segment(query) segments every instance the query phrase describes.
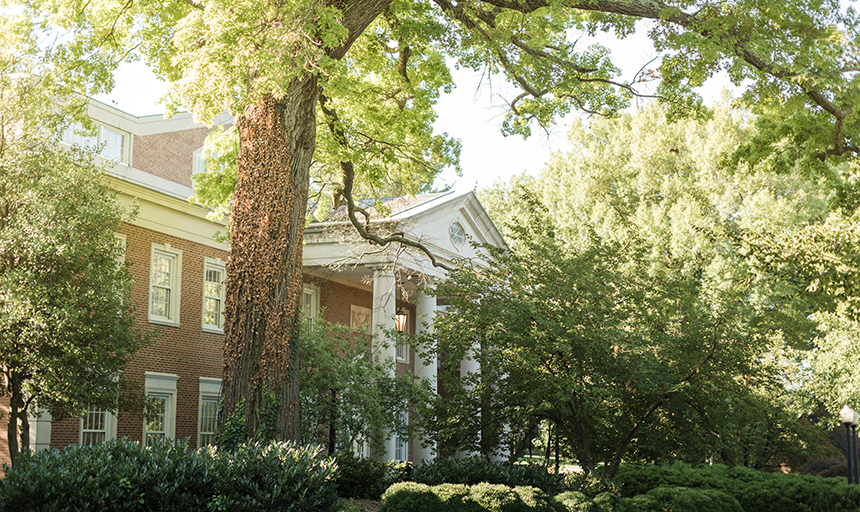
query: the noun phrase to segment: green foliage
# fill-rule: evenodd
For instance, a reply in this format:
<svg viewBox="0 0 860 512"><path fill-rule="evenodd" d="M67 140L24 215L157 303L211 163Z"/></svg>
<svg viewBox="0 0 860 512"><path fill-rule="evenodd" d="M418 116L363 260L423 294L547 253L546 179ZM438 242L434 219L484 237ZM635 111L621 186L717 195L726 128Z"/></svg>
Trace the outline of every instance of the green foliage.
<svg viewBox="0 0 860 512"><path fill-rule="evenodd" d="M557 503L547 494L537 489L528 487L513 487L484 483L469 486L460 484L444 484L433 486L419 483L405 482L389 487L383 495L381 512L434 512L440 510L455 512L478 512L482 511L499 512L509 512L552 511L557 509Z"/></svg>
<svg viewBox="0 0 860 512"><path fill-rule="evenodd" d="M658 487L643 495L637 496L630 500L630 504L642 512L744 512L736 499L723 492L710 489L693 489L682 487Z"/></svg>
<svg viewBox="0 0 860 512"><path fill-rule="evenodd" d="M482 483L499 484L511 487L528 486L538 488L547 493L553 495L568 489L567 475L550 473L547 467L533 464L516 464L488 461L482 457L474 456L461 459L456 457L437 458L423 464L413 472L412 480L416 482L431 485L437 485L445 483L472 485Z"/></svg>
<svg viewBox="0 0 860 512"><path fill-rule="evenodd" d="M46 510L63 511L108 509L126 511L176 510L283 511L334 511L340 509L333 477L337 467L316 449L296 447L285 443L243 445L231 452L208 448L192 451L183 443L156 442L151 448L126 440L112 440L107 442L84 447L72 445L62 451L48 450L24 457L19 465L9 470L0 482L0 511Z"/></svg>
<svg viewBox="0 0 860 512"><path fill-rule="evenodd" d="M29 439L21 435L31 414L44 407L56 419L79 415L89 408L139 410L143 403L139 387L123 378L122 371L135 352L151 340L134 323L130 298L131 277L124 263L124 250L115 235L122 223L130 221L135 214L118 203L102 173L105 164L97 163L95 153L79 147L63 148L56 140L72 120L81 116L85 102L73 95L76 87L88 91L79 70L65 72L62 52L68 49L63 43L43 50L40 38L47 35L42 20L11 13L2 17L0 43L0 375L0 396L11 400L11 413L6 417L9 446L14 464L19 450L27 450ZM58 104L58 99L69 97L68 103Z"/></svg>
<svg viewBox="0 0 860 512"><path fill-rule="evenodd" d="M347 447L356 442L367 442L372 450L381 450L386 436L398 431L408 435L412 426L402 424L399 412L407 408L408 404L423 401L428 393L425 385L410 374L395 376L393 360L380 361L371 353L369 340L346 327L318 320L304 322L299 340L299 356L302 361L300 372L300 388L302 409L301 430L303 442L323 444L333 453L336 446ZM374 341L374 347L381 346L380 342Z"/></svg>
<svg viewBox="0 0 860 512"><path fill-rule="evenodd" d="M752 136L748 113L720 105L709 120L668 122L665 109L653 105L629 115L572 127L570 153L557 155L538 177L522 177L484 193L481 200L498 220L519 260L500 260L511 271L477 277L470 286L475 294L495 278L524 288L517 295L529 305L512 307L510 325L522 326L540 318L520 343L528 350L539 348L544 359L557 353L556 363L577 361L578 367L546 370L578 379L611 367L609 379L587 380L593 399L584 401L591 406L638 403L639 411L619 415L631 418L648 410L646 404L658 407L636 434L625 457L629 460L714 460L776 470L783 464L800 465L822 444L820 432L797 421L813 402L785 392L785 386L797 382L796 349L805 349L816 333L810 313L815 302L803 292L808 283L752 259L747 237L756 231L798 233L829 215L833 182L811 179L800 169L777 175L763 168L726 167L726 154ZM672 389L680 361L707 360L701 340L718 340L719 362L705 371L720 382L698 373L658 405L659 388ZM557 345L528 343L539 331L557 343L581 334L596 350L557 352ZM570 300L569 311L560 306L557 313L537 301L564 304L557 296L587 299L582 307ZM646 371L624 378L623 363L639 356ZM678 408L685 393L697 393L695 411L681 412ZM488 315L491 336L509 336L514 332L496 327ZM696 333L686 349L677 333ZM600 444L616 435L600 429ZM558 396L559 403L577 394L573 391ZM529 290L527 284L541 282L541 290ZM588 261L599 261L597 270L590 269ZM637 390L622 399L622 389ZM474 310L467 318L484 318ZM609 415L605 421L613 425L617 417ZM607 283L614 281L602 291L596 283ZM524 275L520 283L507 276ZM807 273L796 264L790 270ZM627 315L626 306L639 305ZM554 332L544 325L559 325Z"/></svg>
<svg viewBox="0 0 860 512"><path fill-rule="evenodd" d="M249 439L245 427L245 396L239 401L232 414L227 417L223 426L217 434L216 443L221 450L232 451L247 443L268 443L276 439L276 428L277 414L281 399L275 394L267 390L264 393L264 403L259 415L261 423L258 429L258 439ZM223 396L221 402L223 403Z"/></svg>
<svg viewBox="0 0 860 512"><path fill-rule="evenodd" d="M653 499L658 495L670 495L672 491L651 492L657 489L682 487L699 490L717 490L735 498L743 510L771 512L781 511L792 512L810 511L825 512L857 509L860 505L860 494L847 484L845 478L826 478L779 473L775 474L762 473L748 468L718 465L695 467L682 463L676 463L671 465L622 466L616 480L621 485L624 496L635 499L641 495L650 495Z"/></svg>
<svg viewBox="0 0 860 512"><path fill-rule="evenodd" d="M357 457L350 452L338 452L335 457L338 468L336 476L338 495L343 498L357 498L373 500L379 500L386 489L393 484L409 480L412 472L412 465L408 462L398 462L394 461L384 462L374 461L367 458Z"/></svg>

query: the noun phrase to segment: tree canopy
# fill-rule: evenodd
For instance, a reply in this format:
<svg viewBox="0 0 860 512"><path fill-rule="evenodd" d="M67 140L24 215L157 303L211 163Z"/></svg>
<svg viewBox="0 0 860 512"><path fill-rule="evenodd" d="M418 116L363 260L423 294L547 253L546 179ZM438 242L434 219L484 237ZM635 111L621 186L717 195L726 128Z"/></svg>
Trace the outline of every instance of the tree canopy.
<svg viewBox="0 0 860 512"><path fill-rule="evenodd" d="M286 437L297 437L295 377L293 343L298 333L301 243L309 196L325 185L336 205L346 204L352 222L363 235L381 245L396 243L424 247L399 235L365 230L353 197L357 182L409 192L430 181L442 166L457 164L458 142L432 132L433 106L440 91L452 86L447 66L461 66L503 76L514 87L503 131L525 135L571 110L609 116L628 106L643 80L660 79L654 95L670 107L670 115L704 114L694 88L721 69L736 83L747 85L743 100L758 116L759 131L738 155L739 160L784 166L803 160L811 171L858 156L858 22L856 10L835 0L794 0L777 5L763 0L730 2L634 0L357 0L253 2L244 1L160 0L153 2L79 2L72 0L30 0L23 3L46 22L72 29L74 56L81 57L83 69L136 48L161 76L174 83L169 102L190 108L198 120L206 121L225 108L237 115L238 170L232 205L231 250L228 277L224 391L228 414L243 395L260 404L259 389L282 389L280 428ZM620 78L606 47L577 45L577 34L611 31L623 38L640 18L652 21L649 35L663 56L659 64L632 78ZM248 412L250 436L259 422ZM311 169L321 178L311 185Z"/></svg>
<svg viewBox="0 0 860 512"><path fill-rule="evenodd" d="M535 434L531 426L547 420L560 432L563 444L587 471L605 462L607 474L613 474L622 458L629 461L712 460L772 469L807 457L814 449L815 432L799 424L804 409L785 387L797 376L795 367L783 365L786 355L807 350L817 333L812 312L824 302L805 293L810 270L794 280L752 256L755 233L799 233L840 209L830 181L809 177L801 165L781 175L761 164L730 166L731 151L756 135L749 115L725 105L714 110L712 120L667 122L666 109L653 105L630 114L576 126L570 131L571 152L558 154L538 177L522 177L484 193L482 200L505 233L511 252L491 248L495 257L488 269L470 268L454 272L450 281L437 287L451 304L436 323L441 348L457 358L469 356L469 347L479 345L482 373L464 378L445 376L445 388L455 396L439 400L433 413L447 449L472 449L489 455L497 442L507 441L509 454ZM505 425L518 427L507 436L502 433Z"/></svg>
<svg viewBox="0 0 860 512"><path fill-rule="evenodd" d="M54 73L62 70L61 59L54 59L53 49L40 49L25 17L3 17L0 44L0 395L10 399L11 411L7 419L9 448L14 465L19 451L29 449L28 416L44 409L57 419L95 409L115 411L119 408L143 406L142 393L120 376L125 364L148 339L134 325L128 296L132 280L123 262L124 250L114 233L131 216L106 187L101 166L96 163L94 149L61 148L57 139L84 103ZM69 73L69 83L74 83L75 73Z"/></svg>

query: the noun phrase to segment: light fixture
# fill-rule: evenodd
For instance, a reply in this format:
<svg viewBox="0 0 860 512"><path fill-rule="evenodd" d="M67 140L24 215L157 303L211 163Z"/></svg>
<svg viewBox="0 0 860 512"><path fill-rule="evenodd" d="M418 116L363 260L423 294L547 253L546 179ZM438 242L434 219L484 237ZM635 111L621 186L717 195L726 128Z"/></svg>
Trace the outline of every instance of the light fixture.
<svg viewBox="0 0 860 512"><path fill-rule="evenodd" d="M395 325L397 332L401 333L405 331L407 318L407 313L401 308L399 308L395 316Z"/></svg>
<svg viewBox="0 0 860 512"><path fill-rule="evenodd" d="M848 470L848 484L856 484L860 483L860 461L858 461L856 430L858 423L858 414L846 404L840 412L840 418L846 429L846 450Z"/></svg>

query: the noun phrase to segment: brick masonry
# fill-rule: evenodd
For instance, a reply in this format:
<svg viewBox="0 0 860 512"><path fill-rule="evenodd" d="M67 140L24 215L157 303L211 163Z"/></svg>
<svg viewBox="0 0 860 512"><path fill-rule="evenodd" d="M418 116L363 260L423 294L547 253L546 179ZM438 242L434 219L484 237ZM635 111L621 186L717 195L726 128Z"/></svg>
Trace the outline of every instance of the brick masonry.
<svg viewBox="0 0 860 512"><path fill-rule="evenodd" d="M175 438L188 440L189 446L197 447L197 436L199 397L199 377L221 377L223 366L223 335L202 331L202 314L204 258L219 258L226 260L226 252L135 226L125 225L122 231L126 236L126 259L135 282L131 298L134 307L138 326L145 330L157 332L158 337L154 344L140 351L126 369L124 376L144 384L144 373L148 371L178 375ZM153 243L166 244L182 251L180 322L178 327L151 324L147 319L151 249ZM318 286L320 291L320 305L326 321L349 325L350 304L372 308L372 292L333 281L306 276L305 282ZM51 447L58 448L79 443L80 419L70 418L52 424ZM143 438L143 420L141 414L119 413L117 435L138 441ZM415 332L415 307L406 301L398 301L397 306L410 310L409 332ZM397 373L401 375L414 369L414 353L410 353L410 363L398 363ZM413 447L411 442L408 455L412 458Z"/></svg>
<svg viewBox="0 0 860 512"><path fill-rule="evenodd" d="M193 186L191 180L193 152L202 146L210 130L209 128L197 128L185 130L143 136L135 135L133 141L133 148L132 165L136 168L149 173L189 187Z"/></svg>

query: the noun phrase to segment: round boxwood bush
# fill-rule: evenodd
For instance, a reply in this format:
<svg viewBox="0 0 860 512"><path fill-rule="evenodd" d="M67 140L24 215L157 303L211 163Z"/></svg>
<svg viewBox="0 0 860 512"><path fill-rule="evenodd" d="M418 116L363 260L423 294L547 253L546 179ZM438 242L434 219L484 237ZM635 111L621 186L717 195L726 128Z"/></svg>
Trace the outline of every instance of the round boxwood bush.
<svg viewBox="0 0 860 512"><path fill-rule="evenodd" d="M488 461L484 458L477 456L461 459L454 457L440 458L427 462L413 471L412 479L416 482L433 486L448 483L470 485L476 485L480 483L501 484L509 487L526 486L536 487L549 494L554 495L571 489L565 474L551 474L546 466L531 464L516 464Z"/></svg>

